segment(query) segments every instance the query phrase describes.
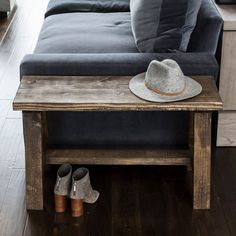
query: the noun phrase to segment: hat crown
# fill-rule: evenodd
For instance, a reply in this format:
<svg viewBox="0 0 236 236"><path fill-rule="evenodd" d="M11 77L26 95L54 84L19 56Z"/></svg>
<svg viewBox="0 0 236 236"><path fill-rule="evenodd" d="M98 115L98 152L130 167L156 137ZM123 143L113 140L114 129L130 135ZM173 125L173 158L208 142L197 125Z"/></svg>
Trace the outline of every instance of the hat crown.
<svg viewBox="0 0 236 236"><path fill-rule="evenodd" d="M184 91L186 82L185 77L181 69L178 64L174 61L170 59L168 59L161 62L154 60L151 62L146 73L145 78L145 83L148 88L156 92L157 92L168 95L174 95L182 93Z"/></svg>

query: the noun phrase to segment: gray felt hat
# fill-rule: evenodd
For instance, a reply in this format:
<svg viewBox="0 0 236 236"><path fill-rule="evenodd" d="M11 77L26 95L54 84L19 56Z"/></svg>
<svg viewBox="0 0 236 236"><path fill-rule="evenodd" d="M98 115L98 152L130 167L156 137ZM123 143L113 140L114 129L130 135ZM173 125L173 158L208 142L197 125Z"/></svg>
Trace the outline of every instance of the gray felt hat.
<svg viewBox="0 0 236 236"><path fill-rule="evenodd" d="M150 63L147 72L138 75L132 78L129 84L130 90L137 96L145 100L156 102L170 102L182 100L196 96L201 93L202 89L201 85L197 82L189 77L185 76L182 71L178 64L173 60L167 59L161 62L154 60Z"/></svg>

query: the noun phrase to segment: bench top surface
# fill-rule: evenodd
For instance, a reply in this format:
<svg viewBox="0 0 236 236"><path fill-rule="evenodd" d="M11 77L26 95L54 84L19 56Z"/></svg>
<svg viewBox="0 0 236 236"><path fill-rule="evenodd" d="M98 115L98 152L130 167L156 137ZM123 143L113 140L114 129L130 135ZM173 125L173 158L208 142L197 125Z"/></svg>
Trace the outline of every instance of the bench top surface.
<svg viewBox="0 0 236 236"><path fill-rule="evenodd" d="M190 111L207 111L222 110L222 102L215 84L213 77L209 76L193 76L192 78L199 82L202 86L203 90L201 94L193 98L177 102L165 103L155 103L146 101L139 98L130 92L128 85L129 81L133 77L129 76L25 76L21 81L20 85L13 103L14 110L31 111L130 111L146 111L150 110L175 111L181 110Z"/></svg>

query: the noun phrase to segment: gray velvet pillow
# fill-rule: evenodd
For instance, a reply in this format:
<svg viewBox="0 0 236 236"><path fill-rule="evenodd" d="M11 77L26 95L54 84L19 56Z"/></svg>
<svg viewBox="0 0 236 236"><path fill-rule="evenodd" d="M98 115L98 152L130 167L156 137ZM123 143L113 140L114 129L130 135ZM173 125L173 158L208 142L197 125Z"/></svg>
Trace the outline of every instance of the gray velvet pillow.
<svg viewBox="0 0 236 236"><path fill-rule="evenodd" d="M140 52L166 52L170 50L175 50L186 51L188 46L189 41L196 24L198 12L200 8L202 0L130 0L131 21L132 29L136 44Z"/></svg>

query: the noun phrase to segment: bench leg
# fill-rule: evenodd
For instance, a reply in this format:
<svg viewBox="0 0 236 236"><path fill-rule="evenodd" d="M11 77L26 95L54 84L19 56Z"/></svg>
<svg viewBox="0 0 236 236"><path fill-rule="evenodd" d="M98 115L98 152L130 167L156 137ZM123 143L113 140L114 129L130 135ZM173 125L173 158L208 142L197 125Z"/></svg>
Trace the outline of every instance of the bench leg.
<svg viewBox="0 0 236 236"><path fill-rule="evenodd" d="M194 131L193 133L194 129L194 114L193 112L189 112L189 124L188 139L188 143L189 149L191 153L191 156L193 156L194 144ZM193 171L192 166L193 168L193 159L191 159L191 161L190 165L187 166L187 171L191 172Z"/></svg>
<svg viewBox="0 0 236 236"><path fill-rule="evenodd" d="M205 112L196 112L194 115L194 154L193 165L194 169L193 178L193 209L210 209L210 199L211 177L211 120L211 113Z"/></svg>
<svg viewBox="0 0 236 236"><path fill-rule="evenodd" d="M43 210L43 141L42 118L42 112L23 112L23 124L24 132L25 150L26 172L26 205L27 209L36 210Z"/></svg>

